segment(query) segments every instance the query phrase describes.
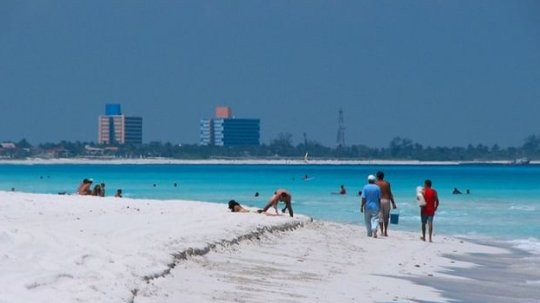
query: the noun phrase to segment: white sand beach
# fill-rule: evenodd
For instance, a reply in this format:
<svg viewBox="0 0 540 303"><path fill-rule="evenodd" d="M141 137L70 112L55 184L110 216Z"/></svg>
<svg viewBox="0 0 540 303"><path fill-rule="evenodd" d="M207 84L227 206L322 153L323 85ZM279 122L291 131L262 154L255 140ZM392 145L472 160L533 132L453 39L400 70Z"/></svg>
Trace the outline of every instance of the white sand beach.
<svg viewBox="0 0 540 303"><path fill-rule="evenodd" d="M464 279L444 273L446 267L469 268L475 264L448 258L446 254L486 253L491 254L505 253L502 249L477 244L450 237L437 235L431 244L420 241L416 233L391 230L389 238L368 239L363 226L311 221L309 217L268 216L252 213L229 213L226 205L187 201L160 201L0 192L0 302L278 302L379 302L383 301L414 302L418 301L447 302L447 298L429 284L429 278ZM411 278L428 278L426 283L414 284Z"/></svg>

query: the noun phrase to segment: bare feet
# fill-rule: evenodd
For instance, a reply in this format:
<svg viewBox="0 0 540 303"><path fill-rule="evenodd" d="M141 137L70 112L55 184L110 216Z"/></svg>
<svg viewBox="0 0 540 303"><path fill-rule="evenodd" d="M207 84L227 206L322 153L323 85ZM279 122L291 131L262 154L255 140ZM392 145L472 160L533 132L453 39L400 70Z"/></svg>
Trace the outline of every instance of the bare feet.
<svg viewBox="0 0 540 303"><path fill-rule="evenodd" d="M377 234L376 231L373 235L373 238L377 238Z"/></svg>
<svg viewBox="0 0 540 303"><path fill-rule="evenodd" d="M421 240L424 241L425 241L425 238L424 237L420 237Z"/></svg>
<svg viewBox="0 0 540 303"><path fill-rule="evenodd" d="M386 231L384 234L385 237L388 237L388 235Z"/></svg>

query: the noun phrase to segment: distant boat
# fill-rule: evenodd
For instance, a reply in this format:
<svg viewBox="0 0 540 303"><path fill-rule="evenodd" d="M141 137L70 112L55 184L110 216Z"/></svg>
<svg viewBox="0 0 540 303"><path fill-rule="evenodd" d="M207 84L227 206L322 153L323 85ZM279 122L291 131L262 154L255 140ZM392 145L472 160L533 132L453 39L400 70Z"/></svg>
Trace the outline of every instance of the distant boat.
<svg viewBox="0 0 540 303"><path fill-rule="evenodd" d="M307 163L308 163L309 159L308 161L308 153L307 151L304 157L304 162Z"/></svg>
<svg viewBox="0 0 540 303"><path fill-rule="evenodd" d="M516 165L526 165L530 164L530 160L527 158L517 158L519 159L514 159L511 163L511 164Z"/></svg>

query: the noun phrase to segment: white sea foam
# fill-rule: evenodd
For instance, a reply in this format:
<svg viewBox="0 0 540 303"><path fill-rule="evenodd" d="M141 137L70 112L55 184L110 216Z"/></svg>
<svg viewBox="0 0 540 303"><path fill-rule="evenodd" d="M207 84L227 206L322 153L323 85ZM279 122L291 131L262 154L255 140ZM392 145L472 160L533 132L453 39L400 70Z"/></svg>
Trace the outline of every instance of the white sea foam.
<svg viewBox="0 0 540 303"><path fill-rule="evenodd" d="M508 241L512 246L532 253L536 255L540 255L540 240L536 238L530 237L532 238L523 239L519 239Z"/></svg>
<svg viewBox="0 0 540 303"><path fill-rule="evenodd" d="M540 239L535 238L533 237L520 239L508 240L503 240L495 238L491 236L480 234L476 232L469 232L465 234L455 234L452 236L459 238L464 238L473 241L500 243L508 245L512 247L526 251L535 255L540 255Z"/></svg>
<svg viewBox="0 0 540 303"><path fill-rule="evenodd" d="M530 205L522 205L516 206L514 205L509 207L509 210L513 210L530 211L534 211L537 209L534 206Z"/></svg>

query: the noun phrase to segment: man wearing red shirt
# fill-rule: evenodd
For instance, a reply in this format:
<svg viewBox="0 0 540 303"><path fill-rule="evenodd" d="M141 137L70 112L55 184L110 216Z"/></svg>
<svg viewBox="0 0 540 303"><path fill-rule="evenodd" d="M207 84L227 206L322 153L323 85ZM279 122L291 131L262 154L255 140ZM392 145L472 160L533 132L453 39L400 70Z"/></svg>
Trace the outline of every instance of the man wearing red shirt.
<svg viewBox="0 0 540 303"><path fill-rule="evenodd" d="M436 211L439 205L439 201L438 196L436 190L432 189L432 183L430 179L425 180L423 194L426 204L421 208L422 235L421 240L425 241L426 239L425 235L426 231L426 223L428 224L429 234L429 242L432 242L433 223L433 219Z"/></svg>

